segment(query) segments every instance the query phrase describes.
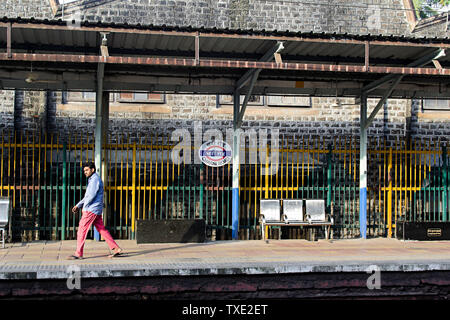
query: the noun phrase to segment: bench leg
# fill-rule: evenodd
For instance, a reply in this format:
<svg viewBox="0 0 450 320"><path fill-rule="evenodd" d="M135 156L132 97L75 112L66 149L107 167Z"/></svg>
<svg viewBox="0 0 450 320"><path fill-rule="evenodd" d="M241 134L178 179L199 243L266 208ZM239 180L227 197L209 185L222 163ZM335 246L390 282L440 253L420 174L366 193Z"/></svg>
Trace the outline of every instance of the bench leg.
<svg viewBox="0 0 450 320"><path fill-rule="evenodd" d="M310 227L310 232L309 230L310 234L310 241L315 241L315 229L314 227Z"/></svg>

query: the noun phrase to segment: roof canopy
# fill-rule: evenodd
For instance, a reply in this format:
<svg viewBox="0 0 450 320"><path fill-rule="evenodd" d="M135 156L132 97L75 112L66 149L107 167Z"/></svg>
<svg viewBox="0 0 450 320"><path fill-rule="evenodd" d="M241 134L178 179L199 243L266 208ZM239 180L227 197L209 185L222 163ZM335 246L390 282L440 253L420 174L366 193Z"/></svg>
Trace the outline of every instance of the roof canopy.
<svg viewBox="0 0 450 320"><path fill-rule="evenodd" d="M430 97L450 98L450 56L445 56L419 67L413 65L415 61L439 49L447 50L450 46L450 38L413 38L388 36L313 33L271 32L247 30L192 29L158 26L138 26L97 23L68 24L64 21L11 19L3 18L0 22L0 75L0 88L9 89L94 91L96 87L98 64L104 64L103 89L113 91L142 91L211 94L231 94L234 90L236 83L248 70L260 69L258 80L253 89L253 94L303 94L319 96L359 96L362 88L368 84L387 75L403 75L402 81L392 93L391 97L413 98ZM284 48L280 53L282 61L263 61L259 59L281 41ZM382 86L370 92L370 96L382 96L386 89Z"/></svg>

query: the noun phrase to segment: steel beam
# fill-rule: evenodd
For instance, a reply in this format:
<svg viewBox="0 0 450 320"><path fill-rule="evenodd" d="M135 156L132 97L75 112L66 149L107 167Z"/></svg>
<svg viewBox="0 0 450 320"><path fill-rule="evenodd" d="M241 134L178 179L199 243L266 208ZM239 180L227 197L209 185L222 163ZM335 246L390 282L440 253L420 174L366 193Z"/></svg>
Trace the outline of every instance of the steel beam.
<svg viewBox="0 0 450 320"><path fill-rule="evenodd" d="M259 62L267 62L273 59L273 57L275 53L279 53L284 47L282 42L277 42L277 44L275 45L262 56L258 61ZM256 72L260 72L261 70L256 69L258 70L250 70L245 73L236 83L236 89L239 90L253 77Z"/></svg>
<svg viewBox="0 0 450 320"><path fill-rule="evenodd" d="M388 89L384 95L380 100L368 118L364 122L364 129L367 130L368 128L372 123L376 115L386 101L391 95L396 86L399 84L403 77L404 76L397 76L394 81L390 88Z"/></svg>
<svg viewBox="0 0 450 320"><path fill-rule="evenodd" d="M380 100L375 108L370 115L368 119L364 119L364 129L367 129L371 124L376 115L381 108L389 97L395 88L405 76L401 75L389 75L384 77L365 86L362 90L363 92L367 93L390 81L393 81L393 83ZM442 49L438 49L418 59L409 65L411 67L419 67L427 64L434 61L445 55L445 51Z"/></svg>
<svg viewBox="0 0 450 320"><path fill-rule="evenodd" d="M436 60L445 55L445 50L441 49L437 49L431 53L409 64L406 68L412 69L410 68L415 68L421 70L417 68L424 66L434 60ZM368 93L384 84L397 78L397 74L390 74L363 87L361 91ZM372 67L369 69L376 68L377 67ZM439 70L441 69L436 69Z"/></svg>
<svg viewBox="0 0 450 320"><path fill-rule="evenodd" d="M8 58L7 53L0 53L0 61L46 62L76 64L80 63L85 64L96 64L103 62L107 64L128 65L158 66L177 67L183 68L188 67L217 68L230 69L230 68L245 69L252 69L298 71L338 73L389 74L407 75L444 76L450 76L450 69L445 68L441 69L431 68L409 67L400 67L370 66L368 71L364 65L347 65L343 64L337 65L330 64L298 63L291 63L285 62L281 63L238 60L206 59L200 59L197 66L195 59L172 58L117 56L110 56L105 58L101 56L84 55L46 54L12 53L12 57Z"/></svg>
<svg viewBox="0 0 450 320"><path fill-rule="evenodd" d="M241 127L243 118L245 114L246 109L249 99L252 94L255 85L260 72L260 70L256 70L253 75L247 92L244 99L241 110L237 112L239 112L236 125L239 129Z"/></svg>

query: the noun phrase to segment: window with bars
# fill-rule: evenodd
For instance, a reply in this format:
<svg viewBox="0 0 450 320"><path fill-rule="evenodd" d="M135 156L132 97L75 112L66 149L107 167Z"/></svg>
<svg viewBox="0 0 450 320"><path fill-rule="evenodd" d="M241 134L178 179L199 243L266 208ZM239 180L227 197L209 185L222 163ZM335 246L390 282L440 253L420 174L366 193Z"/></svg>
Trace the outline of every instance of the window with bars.
<svg viewBox="0 0 450 320"><path fill-rule="evenodd" d="M450 111L450 100L442 99L422 99L422 111L432 110L443 111Z"/></svg>
<svg viewBox="0 0 450 320"><path fill-rule="evenodd" d="M312 100L310 96L292 96L288 95L266 96L260 96L252 95L248 102L248 106L278 107L292 107L307 108L312 107ZM217 103L217 107L220 107L222 105L233 105L233 97L230 95L218 95ZM244 100L244 96L240 96L240 103L242 104Z"/></svg>
<svg viewBox="0 0 450 320"><path fill-rule="evenodd" d="M132 92L131 92L124 92L120 93L110 93L110 102L123 103L133 103L164 104L166 101L165 94L161 93ZM83 92L64 92L62 100L63 104L66 104L72 102L95 102L96 98L96 92L90 92L87 91Z"/></svg>

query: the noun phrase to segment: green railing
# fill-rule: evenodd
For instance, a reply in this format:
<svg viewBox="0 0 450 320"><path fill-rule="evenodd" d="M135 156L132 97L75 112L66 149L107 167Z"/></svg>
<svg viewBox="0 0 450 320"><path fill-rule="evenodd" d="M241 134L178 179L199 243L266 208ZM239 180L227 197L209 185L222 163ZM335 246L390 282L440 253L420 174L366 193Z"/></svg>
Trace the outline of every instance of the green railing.
<svg viewBox="0 0 450 320"><path fill-rule="evenodd" d="M133 239L136 219L205 219L215 239L231 239L231 208L232 194L231 163L216 169L201 164L187 163L174 164L171 160L172 144L168 139L155 136L132 141L124 135L112 138L104 149L106 169L104 222L115 238ZM81 199L86 187L86 179L82 172L81 163L94 160L94 146L93 135L75 134L69 137L47 136L23 136L3 133L0 138L0 193L12 199L13 214L11 226L15 240L58 239L75 239L80 216L70 212L71 207ZM279 148L269 151L278 153L278 164L269 163L269 152L256 149L259 155L266 154L266 159L240 165L240 202L239 239L259 239L259 199L325 199L329 210L333 209L335 224L332 229L334 238L359 237L359 153L356 140L347 138L337 139L330 144L318 139L281 139ZM448 197L449 187L447 150L429 146L419 150L418 146L386 148L378 140L369 143L368 236L391 236L397 219L432 221L448 221ZM301 229L290 229L285 234L292 238L304 237ZM254 150L247 146L244 150L249 160L249 152ZM195 155L199 151L193 147L191 151ZM273 237L278 229L273 228Z"/></svg>

